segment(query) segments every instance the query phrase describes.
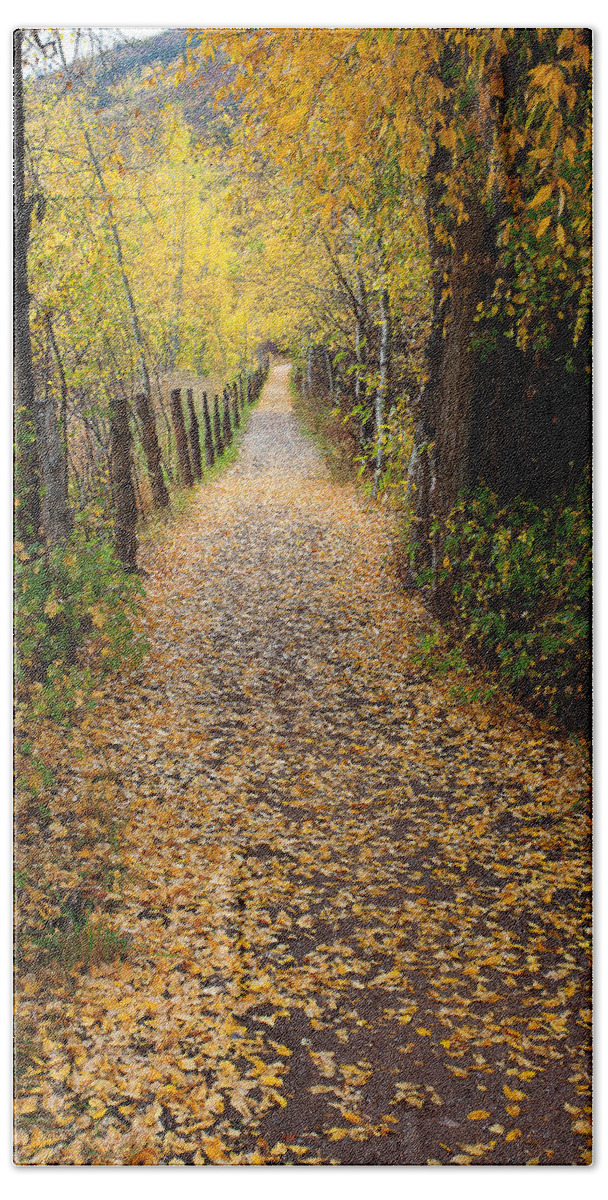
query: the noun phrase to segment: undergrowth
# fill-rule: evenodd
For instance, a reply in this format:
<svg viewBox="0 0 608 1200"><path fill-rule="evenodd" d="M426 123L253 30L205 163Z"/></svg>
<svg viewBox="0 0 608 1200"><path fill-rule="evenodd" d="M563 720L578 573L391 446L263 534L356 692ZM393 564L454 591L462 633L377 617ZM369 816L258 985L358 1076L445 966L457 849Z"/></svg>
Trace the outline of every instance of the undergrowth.
<svg viewBox="0 0 608 1200"><path fill-rule="evenodd" d="M466 661L466 651L472 648L495 670L498 680L534 707L575 727L587 726L590 672L591 516L589 488L583 485L572 495L545 506L520 498L507 505L500 505L495 494L482 485L470 497L462 497L448 519L443 561L437 579L449 588L455 616L445 631L420 649L439 664L457 652ZM421 573L417 582L424 587L435 581L431 570Z"/></svg>
<svg viewBox="0 0 608 1200"><path fill-rule="evenodd" d="M292 375L290 383L294 412L303 431L314 440L327 464L332 480L337 483L344 483L356 478L358 471L356 456L358 449L357 438L350 420L346 421L330 397L324 396L309 397L301 392Z"/></svg>
<svg viewBox="0 0 608 1200"><path fill-rule="evenodd" d="M479 662L471 662L462 643L451 636L437 621L431 630L420 638L417 650L412 653L411 658L412 663L429 671L433 674L450 679L449 694L455 704L463 704L479 702L488 703L495 697L499 689L499 684L493 672L481 669Z"/></svg>
<svg viewBox="0 0 608 1200"><path fill-rule="evenodd" d="M66 545L46 550L42 545L26 546L17 541L15 548L15 677L18 703L29 717L64 721L73 711L94 703L94 688L110 672L141 661L146 652L146 642L136 630L134 619L144 586L138 576L125 571L109 543L79 525Z"/></svg>

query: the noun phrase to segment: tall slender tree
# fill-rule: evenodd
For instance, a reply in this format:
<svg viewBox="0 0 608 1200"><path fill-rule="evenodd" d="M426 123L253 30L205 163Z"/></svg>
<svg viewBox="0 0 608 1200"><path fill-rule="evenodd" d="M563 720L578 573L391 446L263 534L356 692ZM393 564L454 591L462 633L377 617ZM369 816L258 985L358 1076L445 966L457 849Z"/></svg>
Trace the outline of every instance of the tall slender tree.
<svg viewBox="0 0 608 1200"><path fill-rule="evenodd" d="M40 478L35 412L35 393L29 315L31 299L28 284L27 263L31 216L36 202L35 198L26 199L25 184L25 126L23 92L23 31L19 29L14 32L13 58L14 68L14 359L16 426L18 457L17 461L19 490L16 528L23 542L36 541L40 535L41 523Z"/></svg>

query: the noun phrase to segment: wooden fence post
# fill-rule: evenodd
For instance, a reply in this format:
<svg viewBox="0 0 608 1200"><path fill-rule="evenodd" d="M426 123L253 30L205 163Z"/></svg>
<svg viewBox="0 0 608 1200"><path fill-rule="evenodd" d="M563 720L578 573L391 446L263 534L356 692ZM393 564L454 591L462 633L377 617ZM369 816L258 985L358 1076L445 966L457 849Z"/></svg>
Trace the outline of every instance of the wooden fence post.
<svg viewBox="0 0 608 1200"><path fill-rule="evenodd" d="M220 412L219 399L218 394L215 394L214 401L214 430L216 455L219 456L223 454L224 448L222 438Z"/></svg>
<svg viewBox="0 0 608 1200"><path fill-rule="evenodd" d="M223 398L223 417L222 432L225 446L228 446L232 439L232 430L230 418L230 403L228 391L226 387L224 387Z"/></svg>
<svg viewBox="0 0 608 1200"><path fill-rule="evenodd" d="M112 412L110 420L110 463L111 485L114 503L114 542L117 555L127 571L133 572L137 571L137 544L136 533L137 511L131 456L132 441L129 420L127 401L123 395L112 400Z"/></svg>
<svg viewBox="0 0 608 1200"><path fill-rule="evenodd" d="M157 436L155 421L149 398L143 393L135 396L136 409L140 420L141 438L146 460L153 502L161 507L167 507L169 503L169 498L163 474L160 449Z"/></svg>
<svg viewBox="0 0 608 1200"><path fill-rule="evenodd" d="M188 449L188 443L181 400L181 389L172 389L171 394L171 415L176 437L176 445L182 485L187 486L192 486L193 478Z"/></svg>
<svg viewBox="0 0 608 1200"><path fill-rule="evenodd" d="M205 445L205 449L206 465L208 468L213 467L215 460L215 455L213 442L211 422L207 398L207 393L203 391L203 412L205 431L205 435L204 439Z"/></svg>
<svg viewBox="0 0 608 1200"><path fill-rule="evenodd" d="M202 478L202 466L200 440L199 425L194 406L193 396L193 392L190 387L187 391L187 401L190 419L188 434L192 472L195 478L199 480Z"/></svg>

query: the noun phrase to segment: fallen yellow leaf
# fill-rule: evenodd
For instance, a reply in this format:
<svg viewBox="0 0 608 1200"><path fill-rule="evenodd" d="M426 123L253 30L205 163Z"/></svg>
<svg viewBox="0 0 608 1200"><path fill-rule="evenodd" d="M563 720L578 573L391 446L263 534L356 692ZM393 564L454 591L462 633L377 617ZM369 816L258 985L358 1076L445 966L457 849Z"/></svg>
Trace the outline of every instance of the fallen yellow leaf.
<svg viewBox="0 0 608 1200"><path fill-rule="evenodd" d="M592 1130L592 1124L590 1120L582 1118L574 1122L571 1129L575 1132L583 1134L591 1134Z"/></svg>
<svg viewBox="0 0 608 1200"><path fill-rule="evenodd" d="M225 1149L224 1144L218 1136L211 1137L203 1137L203 1145L205 1154L210 1161L214 1162L219 1160L224 1157Z"/></svg>
<svg viewBox="0 0 608 1200"><path fill-rule="evenodd" d="M278 1053L283 1056L291 1056L294 1052L284 1045L271 1040L270 1043L277 1052Z"/></svg>

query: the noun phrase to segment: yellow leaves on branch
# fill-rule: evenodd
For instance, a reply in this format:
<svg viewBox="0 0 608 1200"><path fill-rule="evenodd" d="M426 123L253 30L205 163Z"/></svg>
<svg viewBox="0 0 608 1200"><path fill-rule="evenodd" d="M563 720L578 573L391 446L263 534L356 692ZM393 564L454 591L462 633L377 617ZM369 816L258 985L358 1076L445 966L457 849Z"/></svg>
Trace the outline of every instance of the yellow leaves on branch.
<svg viewBox="0 0 608 1200"><path fill-rule="evenodd" d="M551 64L544 63L534 68L530 71L530 78L533 85L537 88L541 88L546 91L553 104L557 107L565 87L565 83L562 71L560 66Z"/></svg>
<svg viewBox="0 0 608 1200"><path fill-rule="evenodd" d="M217 31L204 37L205 54L221 47L235 74L227 90L242 99L247 116L241 144L248 155L253 145L290 184L292 211L299 225L305 212L329 234L355 214L360 225L376 238L398 224L401 229L417 230L422 220L415 189L423 188L435 144L448 150L452 162L442 177L444 212L459 225L469 219L469 203L483 177L482 196L494 202L502 192L516 213L530 214L531 234L539 241L557 221L552 247L545 251L547 273L557 255L565 261L568 275L589 274L589 264L582 251L590 231L589 204L563 175L580 169L590 148L590 119L584 108L589 55L583 30L538 31L542 61L533 67L531 47L521 44L521 106L499 119L495 101L504 94L505 59L518 38L514 30L388 30L263 29L251 31ZM525 293L516 321L523 347L540 301L533 287L523 289L518 280L519 291ZM406 241L400 255L393 255L388 271L390 291L401 271L405 280L417 255ZM519 159L517 168L505 161L503 139ZM189 69L197 72L201 51L192 46ZM441 77L446 54L453 59L449 83ZM436 229L437 240L449 245L449 230ZM557 213L535 213L554 200ZM580 305L581 315L589 297L583 287Z"/></svg>

